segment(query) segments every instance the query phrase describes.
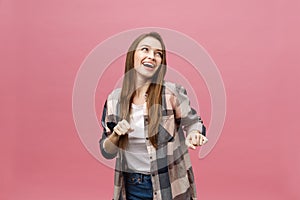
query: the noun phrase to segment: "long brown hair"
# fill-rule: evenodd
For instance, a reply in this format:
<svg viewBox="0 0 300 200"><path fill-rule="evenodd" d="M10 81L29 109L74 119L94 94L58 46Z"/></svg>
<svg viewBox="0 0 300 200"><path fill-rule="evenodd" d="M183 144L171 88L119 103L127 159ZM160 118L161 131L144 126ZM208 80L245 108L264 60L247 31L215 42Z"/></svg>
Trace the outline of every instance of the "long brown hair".
<svg viewBox="0 0 300 200"><path fill-rule="evenodd" d="M161 64L154 75L153 74L152 80L147 90L147 98L148 120L148 133L149 139L152 145L157 149L157 140L158 128L161 118L161 111L162 91L163 83L166 72L166 65L167 67L166 58L166 52L164 43L160 35L156 32L149 32L141 35L135 39L129 48L126 58L125 67L125 71L120 99L120 110L121 118L126 119L129 123L130 118L131 105L135 94L135 80L136 72L134 68L134 55L137 47L141 40L147 37L152 37L156 39L161 43L162 49L162 60ZM128 135L126 134L120 138L119 146L124 149L128 142Z"/></svg>

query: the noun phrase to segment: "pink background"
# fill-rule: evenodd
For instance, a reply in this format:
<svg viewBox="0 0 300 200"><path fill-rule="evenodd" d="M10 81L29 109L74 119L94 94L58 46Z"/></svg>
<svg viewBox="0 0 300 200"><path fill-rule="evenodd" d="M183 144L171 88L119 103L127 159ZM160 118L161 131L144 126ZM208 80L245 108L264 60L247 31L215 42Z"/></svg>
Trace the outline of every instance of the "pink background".
<svg viewBox="0 0 300 200"><path fill-rule="evenodd" d="M25 1L1 0L0 4L1 120L0 159L0 199L14 200L41 199L45 200L52 199L110 199L112 194L113 178L113 170L103 165L86 150L77 134L72 115L72 90L77 71L87 54L102 41L115 34L129 29L152 26L173 29L188 35L193 38L207 50L219 68L225 85L227 97L227 112L225 124L221 137L212 152L203 159L199 160L197 152L191 152L197 184L199 199L262 200L300 200L299 187L300 183L299 124L299 68L300 2L295 0L261 1L256 0L202 1L142 1L54 0L50 1L30 0ZM209 99L205 98L200 106L204 122L210 119ZM97 96L97 113L101 113L101 103L104 97ZM169 60L174 66L176 62Z"/></svg>

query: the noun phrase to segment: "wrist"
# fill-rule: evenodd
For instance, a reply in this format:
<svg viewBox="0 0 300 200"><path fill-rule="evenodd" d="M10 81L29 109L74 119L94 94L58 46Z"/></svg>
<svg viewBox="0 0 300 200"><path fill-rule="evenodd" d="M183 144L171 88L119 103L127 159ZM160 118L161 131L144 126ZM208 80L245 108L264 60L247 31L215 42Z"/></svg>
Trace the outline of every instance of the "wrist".
<svg viewBox="0 0 300 200"><path fill-rule="evenodd" d="M201 134L202 133L198 130L193 130L188 133L190 134L197 134L197 133Z"/></svg>
<svg viewBox="0 0 300 200"><path fill-rule="evenodd" d="M113 136L114 137L115 137L119 139L120 135L118 135L114 130L112 134Z"/></svg>

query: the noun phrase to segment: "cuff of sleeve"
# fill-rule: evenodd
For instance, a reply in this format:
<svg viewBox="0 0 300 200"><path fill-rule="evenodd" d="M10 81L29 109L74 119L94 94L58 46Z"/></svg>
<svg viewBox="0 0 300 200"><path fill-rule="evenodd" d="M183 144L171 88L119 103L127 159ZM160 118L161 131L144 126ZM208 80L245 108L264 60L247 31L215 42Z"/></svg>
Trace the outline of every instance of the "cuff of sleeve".
<svg viewBox="0 0 300 200"><path fill-rule="evenodd" d="M101 154L107 159L112 159L116 157L117 153L113 154L108 153L105 151L104 144L105 139L99 141L100 145Z"/></svg>
<svg viewBox="0 0 300 200"><path fill-rule="evenodd" d="M197 124L194 124L190 126L189 127L187 131L187 134L191 134L190 133L195 131L200 132L200 134L204 135L205 136L206 134L204 125L200 123L195 123Z"/></svg>

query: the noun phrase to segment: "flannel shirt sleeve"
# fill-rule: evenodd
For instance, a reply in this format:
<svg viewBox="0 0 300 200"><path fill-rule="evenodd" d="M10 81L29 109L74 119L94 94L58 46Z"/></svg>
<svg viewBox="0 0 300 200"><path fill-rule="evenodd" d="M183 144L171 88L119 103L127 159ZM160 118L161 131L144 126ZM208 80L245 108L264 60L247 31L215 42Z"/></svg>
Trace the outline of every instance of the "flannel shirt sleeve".
<svg viewBox="0 0 300 200"><path fill-rule="evenodd" d="M199 131L202 135L206 136L206 129L200 116L198 116L196 111L190 106L190 101L187 95L187 91L186 90L183 86L176 84L175 89L175 120L182 126L187 135L193 131Z"/></svg>
<svg viewBox="0 0 300 200"><path fill-rule="evenodd" d="M107 159L112 159L116 157L117 153L113 154L107 153L104 148L104 146L103 144L105 140L113 131L113 129L116 124L112 122L108 122L107 102L108 101L106 101L104 106L102 115L101 122L103 129L102 136L99 142L101 154Z"/></svg>

